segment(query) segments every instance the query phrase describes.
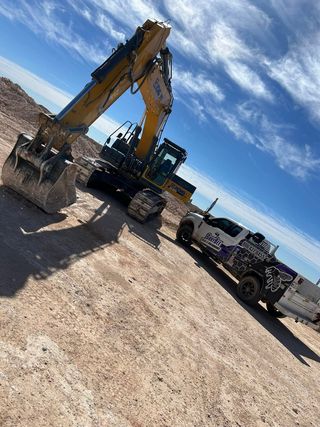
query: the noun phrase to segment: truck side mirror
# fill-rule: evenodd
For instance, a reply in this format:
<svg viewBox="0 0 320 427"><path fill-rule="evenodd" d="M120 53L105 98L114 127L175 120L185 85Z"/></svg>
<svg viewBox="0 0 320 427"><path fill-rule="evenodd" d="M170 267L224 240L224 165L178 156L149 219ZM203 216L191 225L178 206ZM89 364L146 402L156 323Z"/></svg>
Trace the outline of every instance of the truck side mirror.
<svg viewBox="0 0 320 427"><path fill-rule="evenodd" d="M260 244L264 239L265 241L265 236L258 232L254 234L253 234L252 238L255 243Z"/></svg>
<svg viewBox="0 0 320 427"><path fill-rule="evenodd" d="M205 213L203 217L204 222L208 223L210 219L210 214L209 213Z"/></svg>

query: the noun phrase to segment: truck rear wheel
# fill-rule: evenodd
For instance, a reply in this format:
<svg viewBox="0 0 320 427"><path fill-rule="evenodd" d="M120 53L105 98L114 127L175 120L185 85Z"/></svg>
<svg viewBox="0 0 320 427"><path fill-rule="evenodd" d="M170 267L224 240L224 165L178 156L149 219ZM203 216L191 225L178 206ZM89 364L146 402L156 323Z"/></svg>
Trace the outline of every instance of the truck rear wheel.
<svg viewBox="0 0 320 427"><path fill-rule="evenodd" d="M184 245L185 246L189 246L192 244L192 240L193 228L189 225L183 225L177 229L176 237L177 241Z"/></svg>
<svg viewBox="0 0 320 427"><path fill-rule="evenodd" d="M261 286L260 282L258 278L253 276L247 276L243 278L242 278L238 284L237 289L237 296L244 302L249 305L255 306L259 301L260 299Z"/></svg>

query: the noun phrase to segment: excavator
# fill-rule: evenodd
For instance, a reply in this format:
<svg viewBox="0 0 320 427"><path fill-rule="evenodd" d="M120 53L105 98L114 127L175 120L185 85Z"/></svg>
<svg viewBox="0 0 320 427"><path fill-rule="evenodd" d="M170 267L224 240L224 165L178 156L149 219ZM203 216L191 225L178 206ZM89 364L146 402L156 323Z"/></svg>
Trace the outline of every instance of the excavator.
<svg viewBox="0 0 320 427"><path fill-rule="evenodd" d="M165 44L170 32L170 26L162 22L147 20L126 43L118 45L110 57L91 74L92 79L76 97L56 116L40 113L40 124L37 134L33 137L26 134L20 134L14 147L2 168L2 182L35 204L47 213L54 213L76 201L76 192L75 181L79 170L78 180L90 186L103 185L121 190L130 197L128 213L141 222L160 214L166 205L166 200L162 195L163 191L168 191L185 202L189 200L195 188L176 174L179 167L186 160L187 154L185 150L166 138L161 145L157 144L171 110L173 99L171 85L171 76L172 56ZM85 134L92 123L99 117L129 88L133 94L140 90L146 106L146 110L140 123L135 125L129 122L125 134L118 134L117 138L110 147L111 135L103 147L97 160L84 157L75 162L71 153L71 145L81 134Z"/></svg>

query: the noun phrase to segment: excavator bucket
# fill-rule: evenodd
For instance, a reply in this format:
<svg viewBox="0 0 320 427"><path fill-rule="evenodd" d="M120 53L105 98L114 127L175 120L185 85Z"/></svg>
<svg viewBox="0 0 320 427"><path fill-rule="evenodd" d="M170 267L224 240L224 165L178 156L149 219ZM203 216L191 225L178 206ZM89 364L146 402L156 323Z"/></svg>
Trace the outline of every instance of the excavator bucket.
<svg viewBox="0 0 320 427"><path fill-rule="evenodd" d="M56 153L46 149L45 155L32 152L29 148L33 140L29 135L21 134L9 156L2 167L2 181L4 185L12 189L48 213L54 213L76 201L76 195L75 182L77 170L77 166L63 157L63 151Z"/></svg>

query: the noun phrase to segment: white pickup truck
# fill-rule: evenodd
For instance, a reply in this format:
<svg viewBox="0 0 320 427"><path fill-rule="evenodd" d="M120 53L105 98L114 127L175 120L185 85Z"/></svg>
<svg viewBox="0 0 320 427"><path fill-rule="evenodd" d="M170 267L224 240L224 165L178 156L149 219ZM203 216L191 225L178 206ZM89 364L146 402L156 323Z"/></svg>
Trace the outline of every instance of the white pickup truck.
<svg viewBox="0 0 320 427"><path fill-rule="evenodd" d="M266 302L268 311L273 315L279 317L288 316L313 328L320 331L320 288L277 259L275 253L278 247L269 242L261 233L255 233L242 225L228 218L217 218L207 214L203 216L197 213L190 212L182 218L177 231L177 240L185 246L189 246L193 243L197 244L202 251L215 261L221 263L238 280L237 295L241 300L250 305L256 305L259 301Z"/></svg>

